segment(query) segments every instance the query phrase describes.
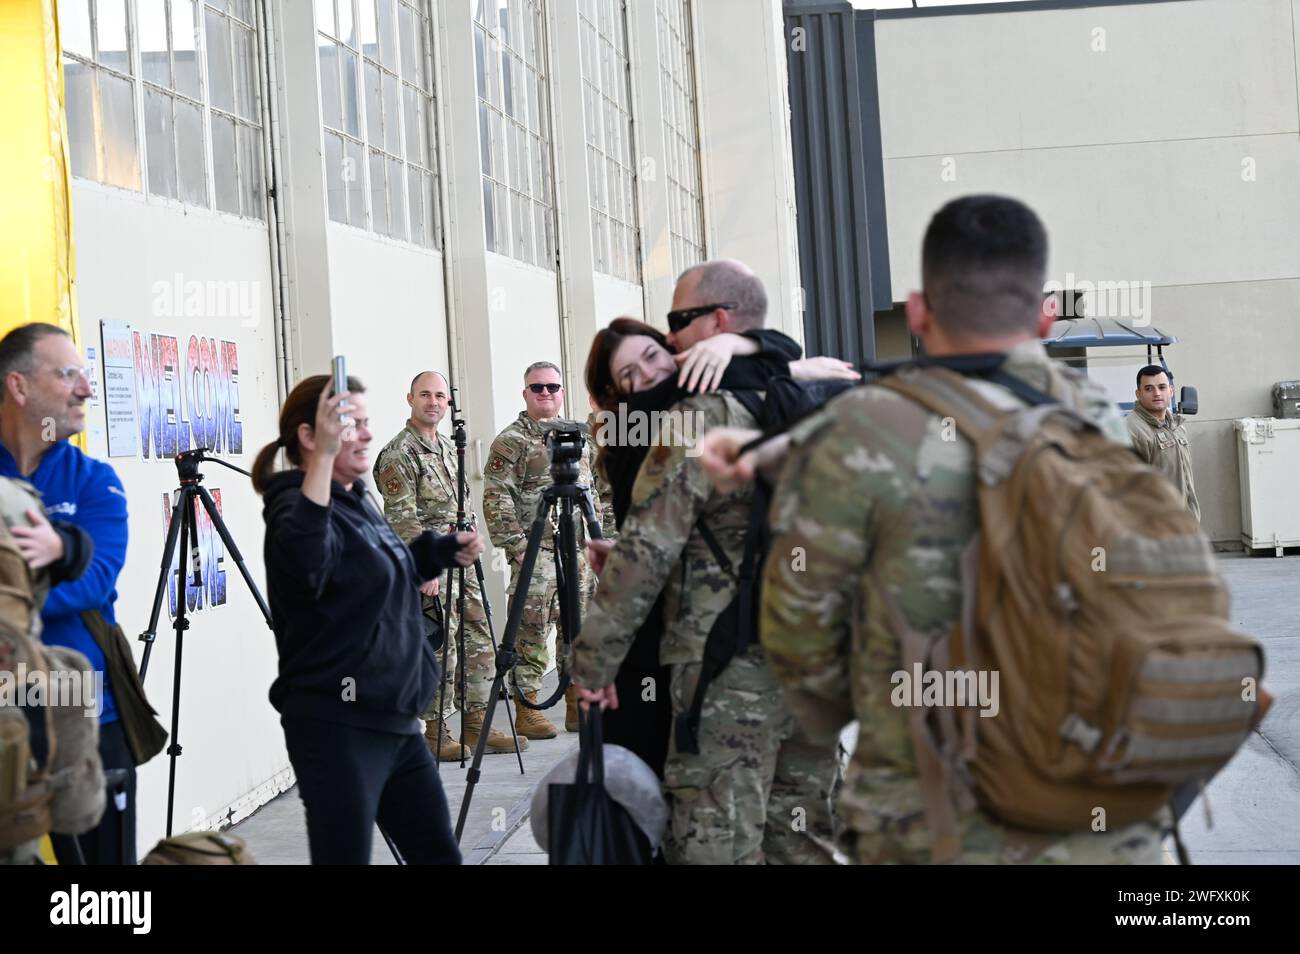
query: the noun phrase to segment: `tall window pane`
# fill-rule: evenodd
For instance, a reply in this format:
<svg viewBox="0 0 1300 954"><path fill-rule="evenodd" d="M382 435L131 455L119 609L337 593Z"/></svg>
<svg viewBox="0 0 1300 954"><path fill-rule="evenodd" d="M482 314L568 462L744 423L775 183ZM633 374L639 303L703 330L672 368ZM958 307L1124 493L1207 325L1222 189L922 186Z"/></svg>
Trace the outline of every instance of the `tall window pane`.
<svg viewBox="0 0 1300 954"><path fill-rule="evenodd" d="M212 106L232 114L235 109L235 98L229 20L209 8L206 13L206 31L209 91Z"/></svg>
<svg viewBox="0 0 1300 954"><path fill-rule="evenodd" d="M138 7L138 34L142 67L141 74L143 79L168 87L172 86L169 51L169 31L167 21L167 4L155 1L142 3Z"/></svg>
<svg viewBox="0 0 1300 954"><path fill-rule="evenodd" d="M265 184L263 134L261 122L259 55L254 4L246 0L206 0L204 6L207 71L215 190L218 209L251 218L265 218Z"/></svg>
<svg viewBox="0 0 1300 954"><path fill-rule="evenodd" d="M666 145L665 172L669 196L669 225L672 242L673 271L678 272L704 259L702 205L697 136L696 96L692 45L691 6L689 0L656 0L661 71L661 91L665 118L664 129Z"/></svg>
<svg viewBox="0 0 1300 954"><path fill-rule="evenodd" d="M94 111L94 77L93 68L77 60L64 56L65 105L73 176L95 180L98 166Z"/></svg>
<svg viewBox="0 0 1300 954"><path fill-rule="evenodd" d="M203 129L202 112L199 106L178 99L175 103L175 124L181 200L189 204L208 206L206 164Z"/></svg>
<svg viewBox="0 0 1300 954"><path fill-rule="evenodd" d="M172 100L165 94L146 88L144 106L146 142L148 158L148 184L150 192L174 198L178 196L174 134L172 122Z"/></svg>
<svg viewBox="0 0 1300 954"><path fill-rule="evenodd" d="M90 60L93 56L91 37L90 0L61 0L58 6L60 37L64 51Z"/></svg>
<svg viewBox="0 0 1300 954"><path fill-rule="evenodd" d="M96 0L96 30L98 49L98 61L103 65L121 73L132 73L128 53L128 20L126 10L126 0Z"/></svg>
<svg viewBox="0 0 1300 954"><path fill-rule="evenodd" d="M212 143L216 208L222 211L236 214L240 214L240 201L236 146L235 123L229 118L215 113L212 118Z"/></svg>
<svg viewBox="0 0 1300 954"><path fill-rule="evenodd" d="M344 180L345 172L342 137L327 133L324 137L324 157L328 212L331 220L338 222L347 223L347 196Z"/></svg>
<svg viewBox="0 0 1300 954"><path fill-rule="evenodd" d="M338 69L338 46L334 42L322 40L318 47L318 63L322 116L325 126L336 129L342 127L342 117L340 83Z"/></svg>
<svg viewBox="0 0 1300 954"><path fill-rule="evenodd" d="M423 245L435 245L438 219L424 207L426 178L432 185L436 172L431 121L433 92L424 60L432 29L429 0L336 0L339 36L330 35L323 18L318 18L320 48L337 60L338 89L325 87L331 80L321 60L321 97L325 137L338 136L344 152L358 166L358 177L348 185L347 216L331 216L338 221Z"/></svg>
<svg viewBox="0 0 1300 954"><path fill-rule="evenodd" d="M140 166L137 149L135 110L133 85L130 80L101 71L98 75L100 98L103 158L102 181L114 185L135 189L140 189Z"/></svg>
<svg viewBox="0 0 1300 954"><path fill-rule="evenodd" d="M548 79L542 41L544 26L541 0L497 0L478 4L475 15L475 42L478 95L480 102L480 140L487 131L481 170L485 180L485 211L494 215L484 238L487 249L550 269L555 268L552 219L554 212L545 188L552 156L546 100Z"/></svg>
<svg viewBox="0 0 1300 954"><path fill-rule="evenodd" d="M171 7L171 34L174 77L177 91L193 100L201 100L200 77L200 67L196 42L196 24L193 0L173 0Z"/></svg>
<svg viewBox="0 0 1300 954"><path fill-rule="evenodd" d="M592 236L596 270L628 281L640 282L638 252L639 231L636 207L625 198L624 182L635 182L635 161L632 151L632 123L626 11L624 0L584 0L580 7L581 57Z"/></svg>

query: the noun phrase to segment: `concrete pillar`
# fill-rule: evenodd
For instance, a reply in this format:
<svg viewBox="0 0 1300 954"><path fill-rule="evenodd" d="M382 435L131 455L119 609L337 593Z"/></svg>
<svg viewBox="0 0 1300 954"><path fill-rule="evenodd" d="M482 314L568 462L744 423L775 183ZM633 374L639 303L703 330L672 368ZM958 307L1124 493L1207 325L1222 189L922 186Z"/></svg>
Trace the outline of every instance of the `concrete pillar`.
<svg viewBox="0 0 1300 954"><path fill-rule="evenodd" d="M564 375L568 415L582 421L587 413L586 387L583 382L586 357L597 328L605 324L597 314L594 280L594 260L587 165L587 153L580 42L580 23L577 0L551 0L544 7L547 17L556 206L558 222L559 271Z"/></svg>
<svg viewBox="0 0 1300 954"><path fill-rule="evenodd" d="M699 78L698 105L707 244L710 257L729 257L744 261L764 280L769 298L768 325L803 341L802 313L790 131L787 68L780 0L710 0L693 3L696 72Z"/></svg>
<svg viewBox="0 0 1300 954"><path fill-rule="evenodd" d="M669 309L676 276L672 264L666 172L666 148L660 74L656 4L653 0L628 3L629 50L634 116L633 130L638 150L638 209L640 221L642 278L646 321L666 329L664 316Z"/></svg>
<svg viewBox="0 0 1300 954"><path fill-rule="evenodd" d="M293 380L328 371L334 348L331 311L327 243L328 208L324 174L314 5L293 0L278 0L270 5L276 71L272 77L278 124L278 140L282 177L279 183L285 230L286 310L289 317L289 369Z"/></svg>

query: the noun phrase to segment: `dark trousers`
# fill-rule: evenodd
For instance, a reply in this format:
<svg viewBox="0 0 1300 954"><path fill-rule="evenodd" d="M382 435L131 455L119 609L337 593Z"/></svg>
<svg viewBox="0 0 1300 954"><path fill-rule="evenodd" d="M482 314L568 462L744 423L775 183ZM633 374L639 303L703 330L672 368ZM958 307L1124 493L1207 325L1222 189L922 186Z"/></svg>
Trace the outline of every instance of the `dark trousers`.
<svg viewBox="0 0 1300 954"><path fill-rule="evenodd" d="M642 758L662 780L672 728L672 714L669 671L667 667L640 668L625 662L616 675L615 684L619 701L618 709L605 710L602 718L604 743L623 746Z"/></svg>
<svg viewBox="0 0 1300 954"><path fill-rule="evenodd" d="M79 836L51 835L51 842L60 866L80 863L73 844L79 845L84 862L89 865L137 865L136 838L136 771L120 721L100 725L99 751L105 772L115 769L127 769L125 786L117 800L110 788L103 817L96 828ZM119 798L124 804L120 810L116 802Z"/></svg>
<svg viewBox="0 0 1300 954"><path fill-rule="evenodd" d="M400 735L311 719L282 717L288 752L306 811L311 860L313 864L370 864L374 827L376 823L390 836L408 864L459 864L462 859L451 828L449 809L433 759L421 734Z"/></svg>

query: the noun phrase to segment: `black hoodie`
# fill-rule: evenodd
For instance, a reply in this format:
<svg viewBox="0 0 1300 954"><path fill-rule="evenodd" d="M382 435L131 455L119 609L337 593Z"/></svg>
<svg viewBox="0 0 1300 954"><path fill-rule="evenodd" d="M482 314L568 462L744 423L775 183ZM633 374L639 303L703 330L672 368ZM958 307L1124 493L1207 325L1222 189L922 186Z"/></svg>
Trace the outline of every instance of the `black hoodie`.
<svg viewBox="0 0 1300 954"><path fill-rule="evenodd" d="M294 470L273 475L264 493L265 555L270 609L279 655L279 675L270 689L270 701L282 715L304 717L397 733L419 732L418 717L432 701L439 681L435 654L424 637L418 586L452 564L457 548L453 535L422 534L407 547L393 532L359 480L348 489L332 481L330 506L317 505L301 494L304 471Z"/></svg>

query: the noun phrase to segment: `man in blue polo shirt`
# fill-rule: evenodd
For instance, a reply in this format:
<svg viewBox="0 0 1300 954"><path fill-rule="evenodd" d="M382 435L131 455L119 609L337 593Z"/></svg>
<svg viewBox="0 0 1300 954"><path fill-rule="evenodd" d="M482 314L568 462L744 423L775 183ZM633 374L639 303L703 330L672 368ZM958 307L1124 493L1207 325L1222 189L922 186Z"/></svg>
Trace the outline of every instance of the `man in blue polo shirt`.
<svg viewBox="0 0 1300 954"><path fill-rule="evenodd" d="M94 555L90 565L78 579L52 587L42 613L46 644L70 647L86 655L96 670L105 671L105 656L80 617L83 612L96 610L113 623L116 581L125 561L128 534L126 499L122 484L111 466L86 455L66 440L85 429L85 400L92 394L84 364L69 334L52 324L32 323L16 328L0 339L0 475L24 479L37 487L49 515L81 527L94 538ZM120 811L110 802L98 828L79 837L83 854L88 864L135 864L135 768L119 719L113 689L105 673L103 708L100 718L100 750L104 769L128 769L125 811Z"/></svg>

